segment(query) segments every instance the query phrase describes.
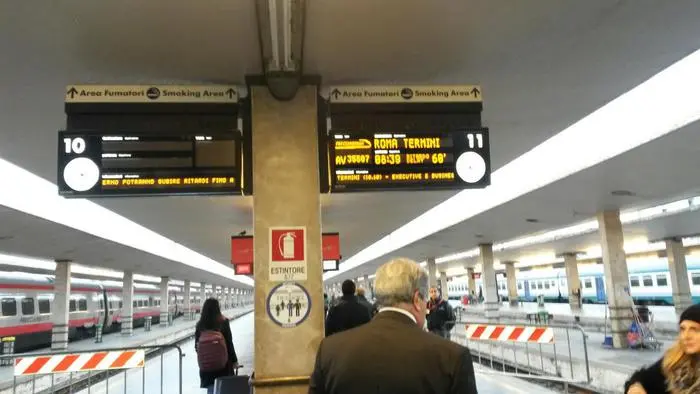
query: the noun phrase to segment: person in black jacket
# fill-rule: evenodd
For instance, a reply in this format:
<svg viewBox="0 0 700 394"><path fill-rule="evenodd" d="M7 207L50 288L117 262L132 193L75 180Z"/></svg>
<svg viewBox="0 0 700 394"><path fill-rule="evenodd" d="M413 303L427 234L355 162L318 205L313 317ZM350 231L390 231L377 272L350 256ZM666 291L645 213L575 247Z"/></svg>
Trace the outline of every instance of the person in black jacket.
<svg viewBox="0 0 700 394"><path fill-rule="evenodd" d="M666 352L662 358L650 367L636 371L625 384L625 394L693 394L700 393L700 304L695 304L684 311L681 315L680 320L679 337L676 343Z"/></svg>
<svg viewBox="0 0 700 394"><path fill-rule="evenodd" d="M232 340L232 334L230 328L230 321L221 314L219 301L213 298L209 298L205 302L202 307L200 319L196 326L195 335L195 350L198 351L198 344L201 333L206 330L216 330L221 332L226 342L227 351L229 359L229 364L221 371L200 371L200 387L208 389L207 393L212 394L216 378L228 376L232 375L235 368L238 368L238 361Z"/></svg>
<svg viewBox="0 0 700 394"><path fill-rule="evenodd" d="M477 394L475 374L470 352L467 348L424 331L428 285L428 276L426 271L413 261L406 259L395 259L377 269L374 294L381 307L378 314L367 324L323 339L318 349L314 368L308 390L310 394Z"/></svg>
<svg viewBox="0 0 700 394"><path fill-rule="evenodd" d="M427 305L427 327L429 331L444 338L449 339L451 330L454 326L456 319L452 308L447 301L441 298L438 288L432 287L430 290L430 299Z"/></svg>
<svg viewBox="0 0 700 394"><path fill-rule="evenodd" d="M354 294L356 289L354 282L350 280L345 280L342 284L342 289L343 295L338 303L330 308L327 317L325 331L327 336L353 328L369 322L371 319L370 311L363 305L358 302L357 298Z"/></svg>
<svg viewBox="0 0 700 394"><path fill-rule="evenodd" d="M365 294L365 290L362 288L357 288L356 292L357 296L358 302L363 305L368 309L370 313L370 317L372 317L376 314L374 309L374 305L369 302L366 298Z"/></svg>

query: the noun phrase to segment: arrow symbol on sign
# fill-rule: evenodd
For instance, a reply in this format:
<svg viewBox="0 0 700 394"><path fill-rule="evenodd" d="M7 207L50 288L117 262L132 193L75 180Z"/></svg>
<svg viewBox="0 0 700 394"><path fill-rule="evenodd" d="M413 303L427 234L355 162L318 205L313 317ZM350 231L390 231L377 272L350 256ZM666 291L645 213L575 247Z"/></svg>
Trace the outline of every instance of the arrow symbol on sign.
<svg viewBox="0 0 700 394"><path fill-rule="evenodd" d="M341 93L336 87L331 93L332 96L336 99L338 99L338 96L342 95L341 94Z"/></svg>
<svg viewBox="0 0 700 394"><path fill-rule="evenodd" d="M476 97L480 94L480 90L478 88L474 87L470 92L474 97Z"/></svg>
<svg viewBox="0 0 700 394"><path fill-rule="evenodd" d="M235 91L233 88L229 88L226 92L231 100L232 99L233 99L236 92Z"/></svg>
<svg viewBox="0 0 700 394"><path fill-rule="evenodd" d="M74 98L77 93L78 95L78 91L73 87L72 86L70 90L68 90L67 95L70 95L70 98Z"/></svg>

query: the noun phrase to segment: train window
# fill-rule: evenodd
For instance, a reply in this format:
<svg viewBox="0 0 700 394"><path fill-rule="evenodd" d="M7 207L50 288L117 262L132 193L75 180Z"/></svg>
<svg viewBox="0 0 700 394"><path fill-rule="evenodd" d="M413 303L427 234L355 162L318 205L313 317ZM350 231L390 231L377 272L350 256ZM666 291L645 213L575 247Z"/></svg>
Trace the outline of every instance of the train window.
<svg viewBox="0 0 700 394"><path fill-rule="evenodd" d="M644 287L649 287L653 286L653 281L651 276L650 275L646 275L642 277L642 282Z"/></svg>
<svg viewBox="0 0 700 394"><path fill-rule="evenodd" d="M39 310L39 314L49 314L50 312L50 300L48 299L39 299L38 302Z"/></svg>
<svg viewBox="0 0 700 394"><path fill-rule="evenodd" d="M551 281L551 286L552 288L556 287L556 281L554 280Z"/></svg>
<svg viewBox="0 0 700 394"><path fill-rule="evenodd" d="M69 302L69 312L75 312L77 308L76 301L77 300L71 299Z"/></svg>
<svg viewBox="0 0 700 394"><path fill-rule="evenodd" d="M122 309L123 307L123 301L120 300L118 306L119 304L119 308Z"/></svg>
<svg viewBox="0 0 700 394"><path fill-rule="evenodd" d="M138 307L138 304L136 300L135 299L132 303L132 307L134 308Z"/></svg>
<svg viewBox="0 0 700 394"><path fill-rule="evenodd" d="M659 286L667 286L668 284L667 278L665 274L660 274L656 276L657 284Z"/></svg>
<svg viewBox="0 0 700 394"><path fill-rule="evenodd" d="M26 297L22 299L21 304L22 315L34 315L35 311L34 298L28 298Z"/></svg>
<svg viewBox="0 0 700 394"><path fill-rule="evenodd" d="M639 277L637 276L634 276L630 277L630 286L633 287L638 287L640 286Z"/></svg>
<svg viewBox="0 0 700 394"><path fill-rule="evenodd" d="M518 290L522 290L522 286L523 286L521 281L520 280L517 284L517 288Z"/></svg>
<svg viewBox="0 0 700 394"><path fill-rule="evenodd" d="M550 287L550 283L549 281L545 281L544 286L545 289L549 289Z"/></svg>
<svg viewBox="0 0 700 394"><path fill-rule="evenodd" d="M560 279L560 286L566 286L566 280L564 279Z"/></svg>
<svg viewBox="0 0 700 394"><path fill-rule="evenodd" d="M590 278L584 280L584 287L587 288L592 288L592 282Z"/></svg>
<svg viewBox="0 0 700 394"><path fill-rule="evenodd" d="M87 311L87 300L85 299L79 299L78 302L78 309L81 311Z"/></svg>
<svg viewBox="0 0 700 394"><path fill-rule="evenodd" d="M3 316L15 316L17 315L17 311L16 300L13 298L3 298L1 302L2 317Z"/></svg>
<svg viewBox="0 0 700 394"><path fill-rule="evenodd" d="M531 290L535 290L536 288L536 284L533 280L533 282L531 282Z"/></svg>
<svg viewBox="0 0 700 394"><path fill-rule="evenodd" d="M700 273L692 273L692 284L695 285L700 285Z"/></svg>
<svg viewBox="0 0 700 394"><path fill-rule="evenodd" d="M154 301L153 297L149 297L148 301L148 305L152 307L153 305L154 307Z"/></svg>
<svg viewBox="0 0 700 394"><path fill-rule="evenodd" d="M540 281L537 282L537 287L538 289L542 289L543 287L543 283Z"/></svg>

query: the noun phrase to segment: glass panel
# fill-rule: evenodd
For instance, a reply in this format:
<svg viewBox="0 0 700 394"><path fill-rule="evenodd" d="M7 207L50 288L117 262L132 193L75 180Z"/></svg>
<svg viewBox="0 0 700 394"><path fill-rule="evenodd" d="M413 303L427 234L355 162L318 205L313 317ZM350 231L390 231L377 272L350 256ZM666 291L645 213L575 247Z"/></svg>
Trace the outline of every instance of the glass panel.
<svg viewBox="0 0 700 394"><path fill-rule="evenodd" d="M33 315L35 312L34 298L23 298L21 302L22 315Z"/></svg>
<svg viewBox="0 0 700 394"><path fill-rule="evenodd" d="M17 309L16 300L13 298L3 298L2 301L2 307L1 305L2 312L2 316L16 316L17 314Z"/></svg>
<svg viewBox="0 0 700 394"><path fill-rule="evenodd" d="M40 299L38 300L39 312L41 314L49 314L50 312L50 301L47 299Z"/></svg>

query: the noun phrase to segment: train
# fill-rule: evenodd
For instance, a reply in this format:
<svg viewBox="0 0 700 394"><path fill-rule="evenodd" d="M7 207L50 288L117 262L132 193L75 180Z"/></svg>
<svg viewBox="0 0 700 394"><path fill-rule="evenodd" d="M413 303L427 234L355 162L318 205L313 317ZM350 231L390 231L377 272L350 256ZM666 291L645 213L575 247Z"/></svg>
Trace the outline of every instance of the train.
<svg viewBox="0 0 700 394"><path fill-rule="evenodd" d="M50 346L53 323L52 315L54 295L54 277L50 275L33 274L20 272L0 272L0 337L15 337L15 352L21 352ZM69 302L69 341L83 339L94 335L97 323L102 323L104 333L120 331L123 302L122 297L123 282L108 280L102 281L77 278L71 278L71 292ZM134 283L133 310L134 327L140 327L144 325L146 317L150 316L153 324L159 324L161 299L159 286L152 284ZM181 287L169 285L168 309L174 318L184 315L184 293ZM198 312L202 302L198 291L193 293L190 299L192 310Z"/></svg>
<svg viewBox="0 0 700 394"><path fill-rule="evenodd" d="M637 305L673 305L667 258L650 258L638 259L634 258L627 261L629 277L628 283L631 296ZM559 303L568 303L570 294L564 268L534 268L516 273L518 299L527 302L534 302L540 294L544 297L545 302ZM603 263L580 263L578 265L582 302L603 304L607 303ZM693 303L700 303L700 256L686 255L687 272ZM467 277L460 277L448 282L448 298L452 304L461 304L464 296L469 294ZM507 280L501 272L496 277L498 293L503 302L508 299ZM476 297L483 286L482 277L476 281Z"/></svg>

